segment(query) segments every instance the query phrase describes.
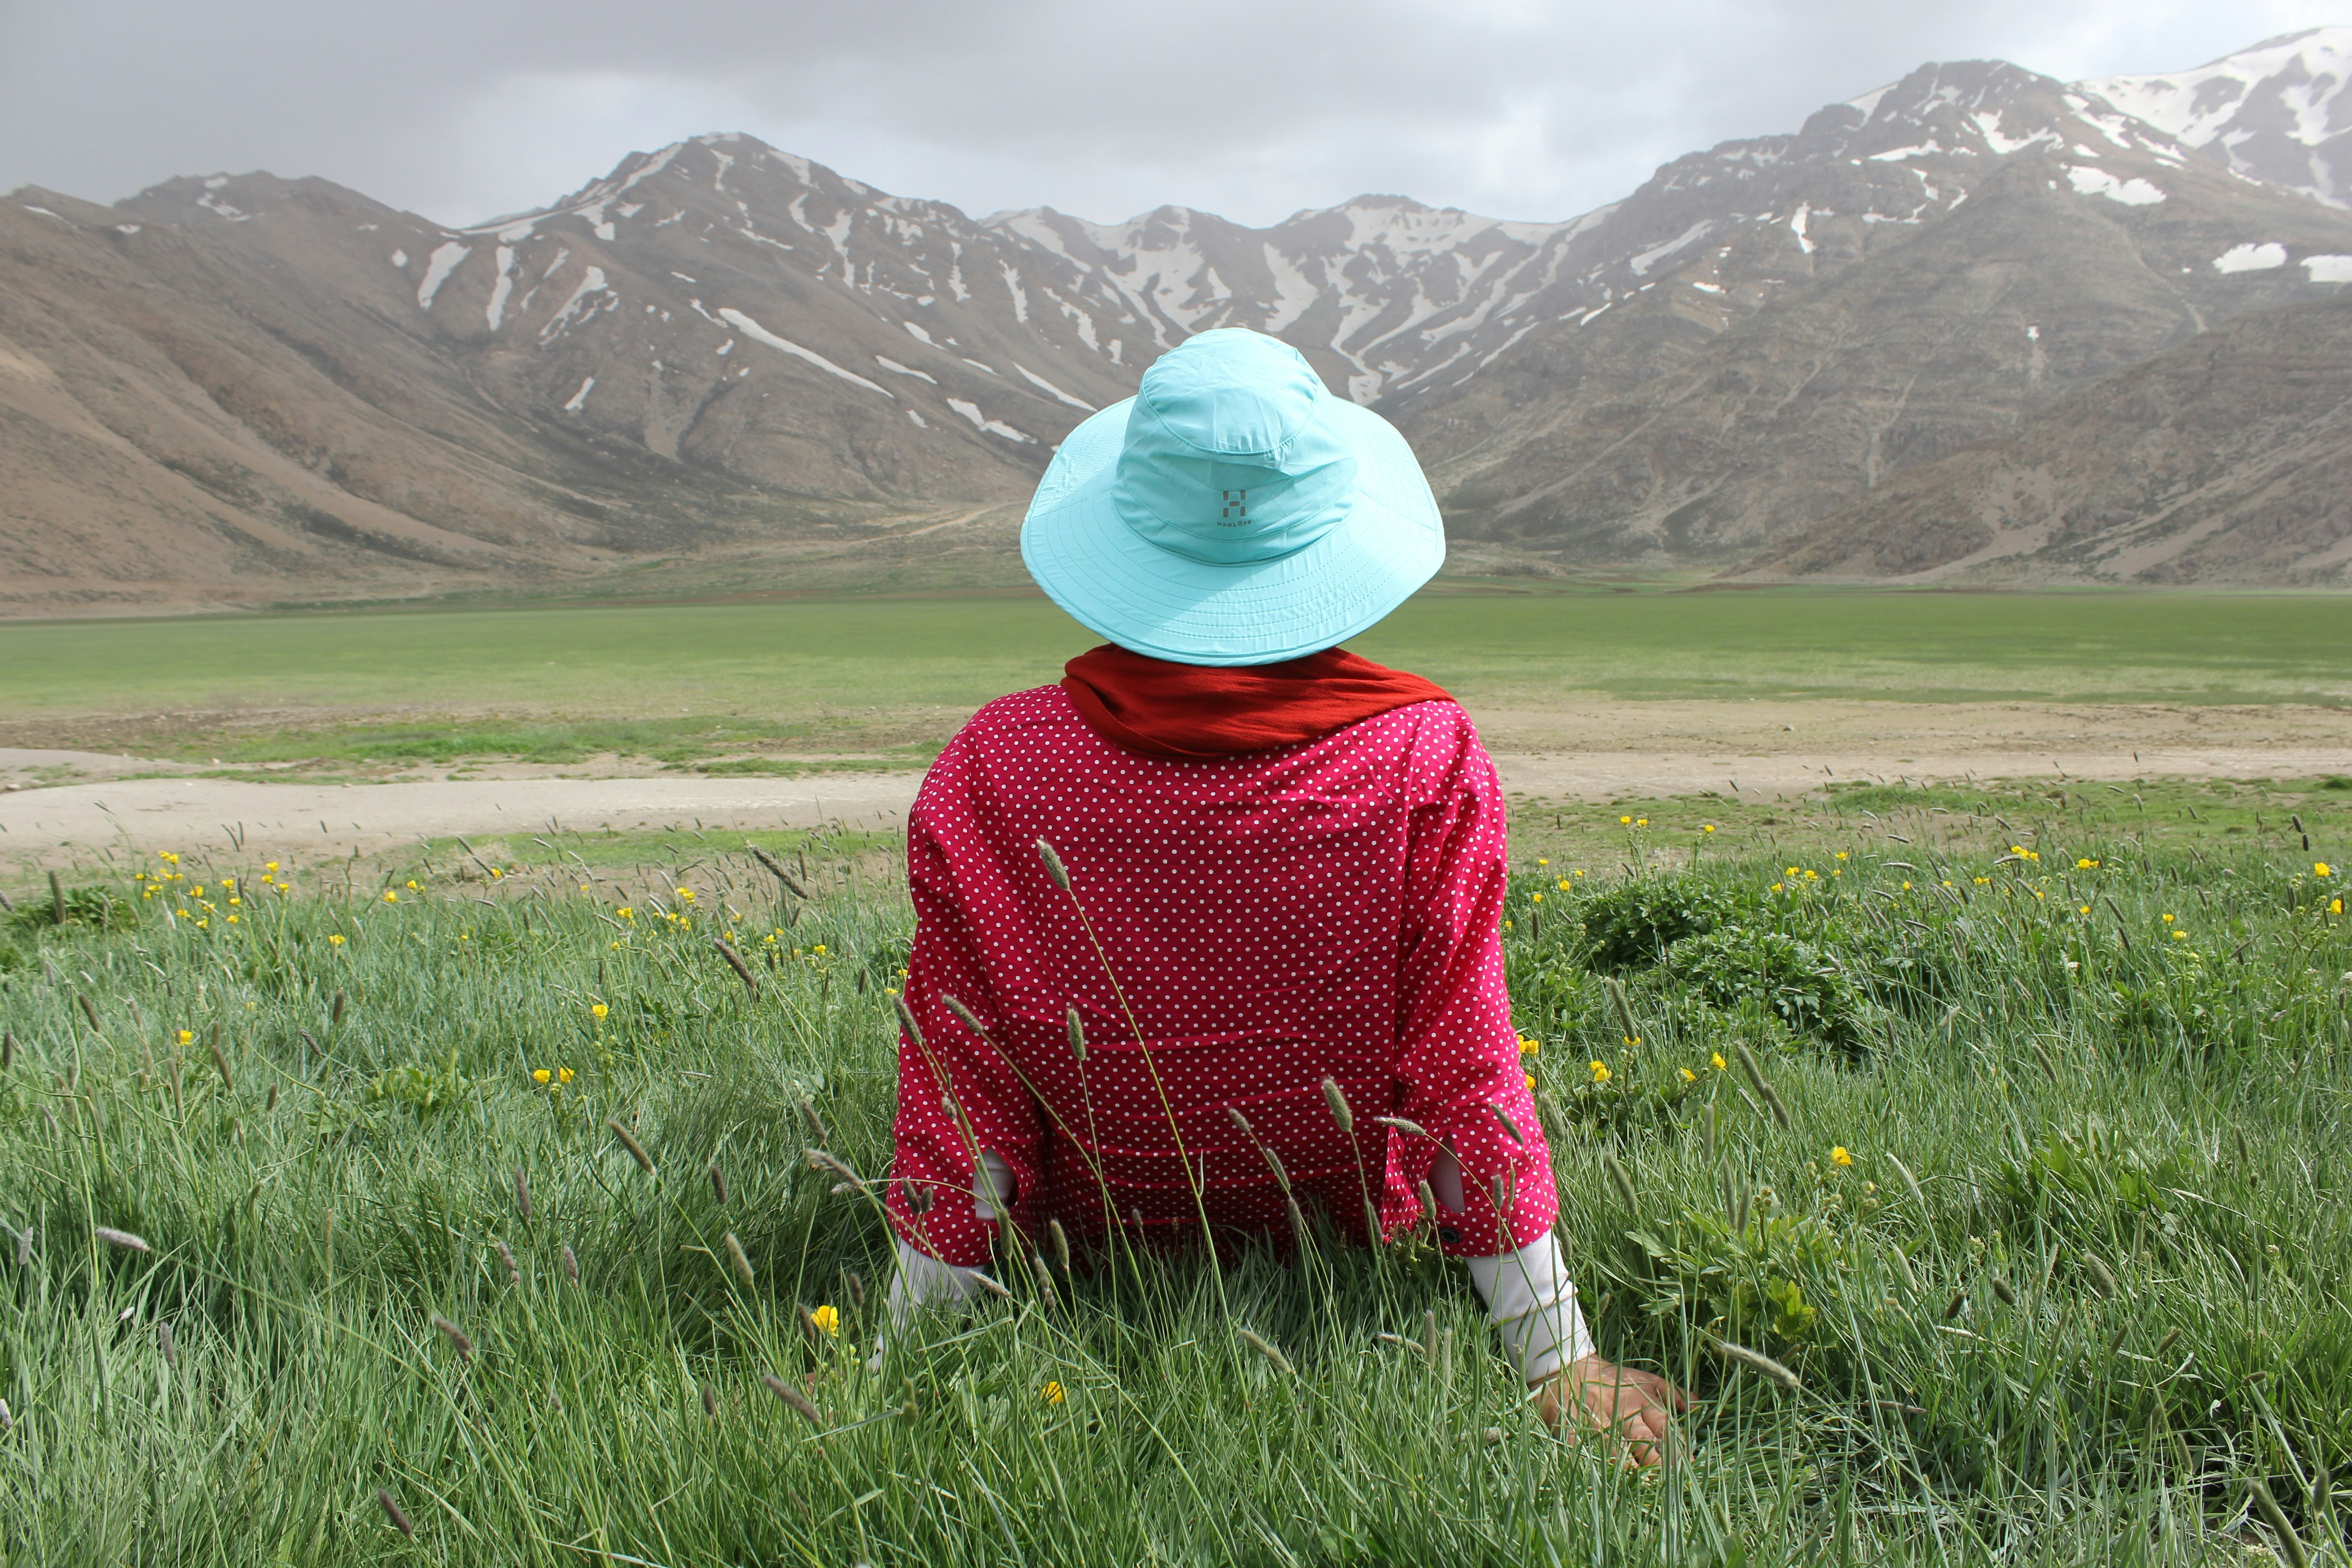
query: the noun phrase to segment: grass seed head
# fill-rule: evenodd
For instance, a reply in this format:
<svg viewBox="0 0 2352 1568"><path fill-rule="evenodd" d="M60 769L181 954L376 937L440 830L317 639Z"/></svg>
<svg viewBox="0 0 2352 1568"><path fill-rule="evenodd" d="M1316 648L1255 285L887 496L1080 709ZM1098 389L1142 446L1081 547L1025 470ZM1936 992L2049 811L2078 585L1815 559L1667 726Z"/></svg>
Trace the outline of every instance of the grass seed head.
<svg viewBox="0 0 2352 1568"><path fill-rule="evenodd" d="M1064 1275L1067 1276L1071 1270L1071 1252L1067 1235L1058 1219L1048 1221L1048 1228L1059 1267Z"/></svg>
<svg viewBox="0 0 2352 1568"><path fill-rule="evenodd" d="M717 1203L723 1208L729 1203L729 1192L725 1179L715 1161L709 1163L707 1168Z"/></svg>
<svg viewBox="0 0 2352 1568"><path fill-rule="evenodd" d="M156 1334L159 1351L167 1366L176 1368L178 1357L173 1331L169 1321L159 1320L156 1324Z"/></svg>
<svg viewBox="0 0 2352 1568"><path fill-rule="evenodd" d="M1528 1142L1512 1117L1499 1105L1486 1101L1486 1108L1501 1123L1514 1142L1524 1148Z"/></svg>
<svg viewBox="0 0 2352 1568"><path fill-rule="evenodd" d="M1363 1201L1364 1213L1367 1223L1367 1237L1370 1244L1377 1247L1385 1242L1385 1228L1377 1205L1367 1196Z"/></svg>
<svg viewBox="0 0 2352 1568"><path fill-rule="evenodd" d="M1410 1136L1430 1137L1425 1129L1408 1119L1387 1116L1377 1116L1372 1119L1377 1122Z"/></svg>
<svg viewBox="0 0 2352 1568"><path fill-rule="evenodd" d="M16 1049L16 1040L12 1031L0 1031L0 1071L12 1070Z"/></svg>
<svg viewBox="0 0 2352 1568"><path fill-rule="evenodd" d="M379 1488L375 1495L390 1523L405 1537L413 1539L415 1535L414 1526L398 1503L388 1489Z"/></svg>
<svg viewBox="0 0 2352 1568"><path fill-rule="evenodd" d="M346 993L339 988L333 994L331 1010L331 1025L340 1026L344 1017L347 1005Z"/></svg>
<svg viewBox="0 0 2352 1568"><path fill-rule="evenodd" d="M1963 1288L1954 1293L1943 1313L1943 1320L1948 1322L1958 1315L1967 1301L1967 1292Z"/></svg>
<svg viewBox="0 0 2352 1568"><path fill-rule="evenodd" d="M2119 1285L2107 1265L2095 1252L2084 1254L2084 1269L2103 1296L2113 1298L2119 1294Z"/></svg>
<svg viewBox="0 0 2352 1568"><path fill-rule="evenodd" d="M1239 1131L1248 1137L1255 1139L1254 1128L1244 1112L1237 1106L1228 1105L1225 1109L1229 1119Z"/></svg>
<svg viewBox="0 0 2352 1568"><path fill-rule="evenodd" d="M1014 1293L985 1272L976 1269L969 1270L971 1279L1000 1300L1012 1300Z"/></svg>
<svg viewBox="0 0 2352 1568"><path fill-rule="evenodd" d="M1916 1294L1919 1288L1918 1279L1907 1257L1900 1246L1895 1246L1888 1248L1888 1257L1908 1290Z"/></svg>
<svg viewBox="0 0 2352 1568"><path fill-rule="evenodd" d="M751 1265L744 1249L735 1233L730 1230L724 1234L723 1242L732 1269L746 1289L751 1289L756 1281Z"/></svg>
<svg viewBox="0 0 2352 1568"><path fill-rule="evenodd" d="M581 1273L576 1256L572 1247L567 1244L562 1247L561 1257L562 1268L569 1279L576 1286L581 1282Z"/></svg>
<svg viewBox="0 0 2352 1568"><path fill-rule="evenodd" d="M604 1123L646 1173L652 1174L656 1170L654 1161L628 1129L616 1118L608 1118Z"/></svg>
<svg viewBox="0 0 2352 1568"><path fill-rule="evenodd" d="M1304 1246L1308 1235L1307 1222L1296 1200L1286 1188L1285 1200L1286 1215L1295 1240L1300 1245Z"/></svg>
<svg viewBox="0 0 2352 1568"><path fill-rule="evenodd" d="M2297 1533L2281 1509L2265 1480L2258 1476L2250 1480L2250 1490L2254 1506L2276 1537L2288 1568L2307 1568L2308 1557Z"/></svg>
<svg viewBox="0 0 2352 1568"><path fill-rule="evenodd" d="M1334 1078L1326 1076L1321 1081L1321 1090L1333 1119L1343 1133L1352 1133L1352 1112L1345 1095Z"/></svg>
<svg viewBox="0 0 2352 1568"><path fill-rule="evenodd" d="M1291 1190L1291 1183L1277 1152L1269 1145L1261 1145L1261 1153L1282 1190L1287 1194Z"/></svg>
<svg viewBox="0 0 2352 1568"><path fill-rule="evenodd" d="M533 1206L527 1175L523 1167L516 1166L513 1173L515 1198L520 1217L528 1222L533 1218Z"/></svg>
<svg viewBox="0 0 2352 1568"><path fill-rule="evenodd" d="M234 1093L234 1081L222 1047L222 1029L220 1024L215 1023L209 1033L208 1043L210 1053L225 1086L230 1092Z"/></svg>
<svg viewBox="0 0 2352 1568"><path fill-rule="evenodd" d="M1884 1156L1898 1175L1914 1202L1924 1205L1924 1193L1917 1179L1903 1161L1889 1152Z"/></svg>
<svg viewBox="0 0 2352 1568"><path fill-rule="evenodd" d="M830 1144L831 1140L829 1131L813 1104L805 1099L798 1100L799 1108L815 1140L821 1145Z"/></svg>
<svg viewBox="0 0 2352 1568"><path fill-rule="evenodd" d="M785 1381L772 1374L762 1373L760 1380L774 1396L805 1419L813 1426L822 1428L822 1416L816 1406L799 1390Z"/></svg>
<svg viewBox="0 0 2352 1568"><path fill-rule="evenodd" d="M1763 1353L1727 1341L1717 1340L1713 1347L1724 1358L1778 1384L1792 1394L1801 1389L1801 1380L1795 1373L1780 1363Z"/></svg>
<svg viewBox="0 0 2352 1568"><path fill-rule="evenodd" d="M445 1336L465 1363L471 1365L476 1356L476 1346L469 1337L456 1324L446 1317L436 1313L431 1317L432 1325Z"/></svg>
<svg viewBox="0 0 2352 1568"><path fill-rule="evenodd" d="M901 1025L910 1042L920 1051L925 1047L924 1038L919 1024L903 994L893 999L893 1005Z"/></svg>
<svg viewBox="0 0 2352 1568"><path fill-rule="evenodd" d="M1600 1157L1605 1173L1630 1220L1639 1213L1639 1205L1636 1192L1629 1173L1613 1152L1603 1150Z"/></svg>
<svg viewBox="0 0 2352 1568"><path fill-rule="evenodd" d="M16 1254L17 1265L21 1268L29 1266L32 1260L33 1242L33 1232L29 1224L25 1229L17 1234Z"/></svg>
<svg viewBox="0 0 2352 1568"><path fill-rule="evenodd" d="M1074 1005L1066 1009L1066 1024L1068 1041L1075 1060L1081 1064L1086 1062L1087 1049L1084 1036L1082 1016Z"/></svg>
<svg viewBox="0 0 2352 1568"><path fill-rule="evenodd" d="M147 1240L132 1233L107 1226L95 1226L92 1233L96 1238L111 1246L128 1250L144 1253L152 1251Z"/></svg>
<svg viewBox="0 0 2352 1568"><path fill-rule="evenodd" d="M1047 874L1058 889L1067 894L1071 889L1071 879L1068 872L1057 852L1050 843L1041 837L1037 842L1037 850Z"/></svg>
<svg viewBox="0 0 2352 1568"><path fill-rule="evenodd" d="M1434 1226L1440 1211L1434 1193L1429 1182L1423 1179L1418 1184L1417 1193L1424 1216Z"/></svg>
<svg viewBox="0 0 2352 1568"><path fill-rule="evenodd" d="M507 1269L511 1285L520 1286L520 1280L519 1266L513 1253L508 1244L501 1238L493 1237L493 1244Z"/></svg>
<svg viewBox="0 0 2352 1568"><path fill-rule="evenodd" d="M976 1037L985 1039L989 1037L988 1032L974 1014L959 998L941 993L940 1001L963 1026Z"/></svg>
<svg viewBox="0 0 2352 1568"><path fill-rule="evenodd" d="M851 1166L826 1150L811 1148L803 1152L811 1169L830 1171L862 1187L865 1184Z"/></svg>
<svg viewBox="0 0 2352 1568"><path fill-rule="evenodd" d="M2177 1326L2168 1331L2159 1342L2155 1353L2155 1359L2161 1360L2164 1356L2181 1336L2182 1330Z"/></svg>
<svg viewBox="0 0 2352 1568"><path fill-rule="evenodd" d="M700 1398L708 1418L713 1420L717 1418L718 1412L715 1390L709 1383L705 1382L700 1384Z"/></svg>
<svg viewBox="0 0 2352 1568"><path fill-rule="evenodd" d="M1297 1374L1295 1369L1281 1351L1266 1340L1246 1328L1236 1328L1236 1334L1241 1341L1262 1355L1286 1376L1295 1378Z"/></svg>

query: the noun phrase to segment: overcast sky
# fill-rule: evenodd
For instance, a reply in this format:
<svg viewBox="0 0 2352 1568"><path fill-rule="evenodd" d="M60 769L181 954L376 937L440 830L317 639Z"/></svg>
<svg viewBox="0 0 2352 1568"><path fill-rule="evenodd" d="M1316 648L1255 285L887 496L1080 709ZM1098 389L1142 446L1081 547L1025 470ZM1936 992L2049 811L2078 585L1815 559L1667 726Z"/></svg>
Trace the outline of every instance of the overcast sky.
<svg viewBox="0 0 2352 1568"><path fill-rule="evenodd" d="M707 131L743 131L895 193L950 200L974 215L1040 204L1105 221L1173 201L1255 224L1372 190L1524 220L1561 218L1623 195L1664 159L1728 138L1793 130L1821 104L1857 95L1927 60L2000 57L2063 79L2183 68L2288 30L2352 19L2352 0L567 0L560 5L504 0L0 0L0 191L28 183L107 202L173 175L251 170L324 176L448 224L543 205L604 172L627 153Z"/></svg>

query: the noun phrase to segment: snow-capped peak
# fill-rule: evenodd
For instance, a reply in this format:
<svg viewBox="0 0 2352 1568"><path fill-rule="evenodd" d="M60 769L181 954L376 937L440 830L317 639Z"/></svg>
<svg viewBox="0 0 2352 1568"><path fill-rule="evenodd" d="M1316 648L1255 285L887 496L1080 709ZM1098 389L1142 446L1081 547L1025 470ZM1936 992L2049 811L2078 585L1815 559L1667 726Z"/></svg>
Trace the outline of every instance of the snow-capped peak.
<svg viewBox="0 0 2352 1568"><path fill-rule="evenodd" d="M2305 193L2332 205L2352 205L2352 26L2316 28L2276 37L2185 72L2117 77L2077 84L2079 90L2104 98L2119 110L2152 124L2247 175Z"/></svg>

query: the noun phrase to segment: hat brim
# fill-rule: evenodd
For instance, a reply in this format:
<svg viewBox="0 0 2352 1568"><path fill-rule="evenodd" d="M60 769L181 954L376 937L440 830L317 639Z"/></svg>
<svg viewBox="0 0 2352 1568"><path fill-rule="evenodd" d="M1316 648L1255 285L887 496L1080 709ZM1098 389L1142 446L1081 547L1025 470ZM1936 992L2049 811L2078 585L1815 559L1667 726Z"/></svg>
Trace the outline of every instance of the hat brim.
<svg viewBox="0 0 2352 1568"><path fill-rule="evenodd" d="M1299 658L1336 646L1383 619L1433 575L1445 559L1442 515L1405 438L1379 414L1331 396L1323 416L1357 458L1356 493L1346 517L1315 542L1277 560L1234 565L1207 563L1160 548L1139 536L1118 515L1111 493L1132 398L1097 412L1065 437L1026 513L1021 534L1023 561L1040 587L1066 613L1108 640L1137 652L1197 666L1247 666Z"/></svg>

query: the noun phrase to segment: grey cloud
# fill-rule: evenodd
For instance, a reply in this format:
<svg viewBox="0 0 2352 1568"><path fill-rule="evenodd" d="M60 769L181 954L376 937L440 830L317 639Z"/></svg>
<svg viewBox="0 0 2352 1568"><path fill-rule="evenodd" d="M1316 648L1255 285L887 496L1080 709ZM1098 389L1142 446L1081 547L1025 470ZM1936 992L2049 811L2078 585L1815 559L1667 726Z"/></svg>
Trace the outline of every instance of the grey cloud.
<svg viewBox="0 0 2352 1568"><path fill-rule="evenodd" d="M951 0L864 4L681 0L654 7L605 1L423 0L400 7L264 0L194 6L182 0L0 0L0 189L28 181L109 201L170 174L255 167L324 175L447 222L540 204L602 172L625 152L707 130L746 130L887 189L985 210L1043 204L1104 219L1175 200L1255 222L1374 189L1513 217L1557 218L1622 195L1664 158L1729 137L1792 129L1822 103L1854 95L1929 59L1999 56L2060 75L2179 67L2317 17L2309 0L2260 0L2234 10L2132 0L1993 0L1966 8L1909 0L1663 0L1648 5L1437 0L1198 0L1187 6L1047 0L983 5Z"/></svg>

